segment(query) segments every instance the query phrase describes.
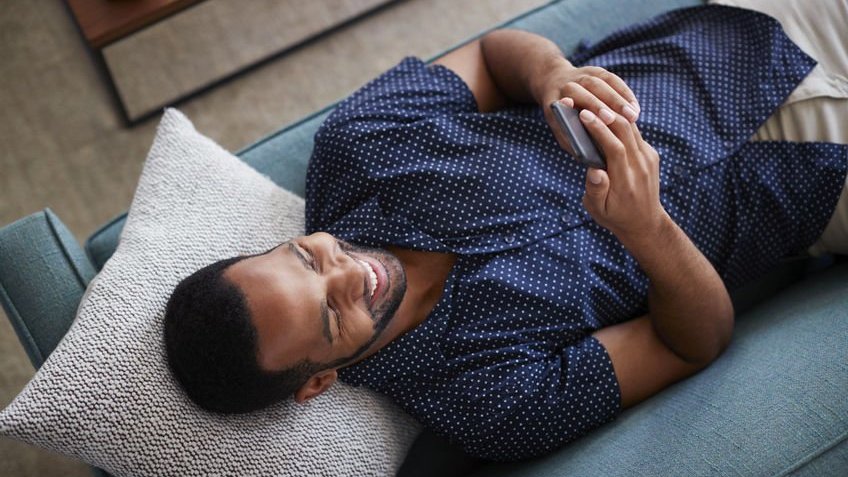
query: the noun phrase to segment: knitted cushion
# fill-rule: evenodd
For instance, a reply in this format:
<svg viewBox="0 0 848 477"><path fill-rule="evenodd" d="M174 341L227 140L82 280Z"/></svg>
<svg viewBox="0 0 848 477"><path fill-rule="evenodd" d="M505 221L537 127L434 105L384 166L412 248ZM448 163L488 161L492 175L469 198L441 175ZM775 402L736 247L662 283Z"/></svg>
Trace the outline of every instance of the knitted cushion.
<svg viewBox="0 0 848 477"><path fill-rule="evenodd" d="M165 113L143 171L117 251L89 285L71 329L20 395L0 415L0 433L84 460L117 475L195 475L394 475L419 429L418 424L386 399L369 391L337 384L328 392L301 406L290 400L261 411L242 415L214 415L195 406L184 394L167 367L163 339L163 314L170 292L182 278L209 263L229 256L261 252L304 231L303 201L268 180L194 129L190 121L172 108Z"/></svg>

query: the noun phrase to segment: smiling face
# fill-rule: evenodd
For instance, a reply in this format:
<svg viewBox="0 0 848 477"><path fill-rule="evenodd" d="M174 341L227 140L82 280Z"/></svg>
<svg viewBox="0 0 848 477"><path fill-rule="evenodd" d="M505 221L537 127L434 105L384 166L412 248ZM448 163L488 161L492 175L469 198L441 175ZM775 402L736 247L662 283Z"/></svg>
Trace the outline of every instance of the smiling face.
<svg viewBox="0 0 848 477"><path fill-rule="evenodd" d="M400 261L392 254L384 250L359 247L337 239L327 233L317 233L287 241L266 254L251 257L234 264L227 269L223 276L241 290L247 300L253 324L257 333L258 349L257 362L266 371L285 370L303 360L315 363L323 363L325 368L335 369L351 364L371 351L399 307L406 290L406 277Z"/></svg>

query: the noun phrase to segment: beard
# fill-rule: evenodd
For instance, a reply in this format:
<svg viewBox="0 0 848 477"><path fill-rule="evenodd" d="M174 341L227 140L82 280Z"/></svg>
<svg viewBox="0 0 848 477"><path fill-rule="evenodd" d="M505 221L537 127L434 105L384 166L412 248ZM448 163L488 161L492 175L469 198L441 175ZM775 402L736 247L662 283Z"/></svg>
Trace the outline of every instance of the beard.
<svg viewBox="0 0 848 477"><path fill-rule="evenodd" d="M368 256L380 262L387 272L387 282L386 298L378 308L371 311L371 317L374 322L373 334L366 342L350 355L333 361L328 367L342 367L353 363L369 349L380 337L395 315L404 297L407 285L405 272L399 259L392 253L384 249L360 246L349 243L337 238L340 248L347 253L351 252Z"/></svg>

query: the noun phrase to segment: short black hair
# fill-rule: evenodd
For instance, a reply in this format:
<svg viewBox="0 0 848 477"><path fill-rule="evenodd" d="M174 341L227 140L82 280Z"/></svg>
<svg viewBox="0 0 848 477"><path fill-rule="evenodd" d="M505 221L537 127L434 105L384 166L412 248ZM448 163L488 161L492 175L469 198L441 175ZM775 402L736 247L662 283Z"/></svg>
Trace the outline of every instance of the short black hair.
<svg viewBox="0 0 848 477"><path fill-rule="evenodd" d="M219 261L204 267L181 281L174 290L167 305L164 321L164 335L167 357L170 369L191 400L206 410L222 413L242 413L257 410L288 398L307 381L312 374L321 370L322 366L304 360L286 370L271 372L262 369L258 362L257 333L243 292L223 275L228 267L251 256L240 256Z"/></svg>

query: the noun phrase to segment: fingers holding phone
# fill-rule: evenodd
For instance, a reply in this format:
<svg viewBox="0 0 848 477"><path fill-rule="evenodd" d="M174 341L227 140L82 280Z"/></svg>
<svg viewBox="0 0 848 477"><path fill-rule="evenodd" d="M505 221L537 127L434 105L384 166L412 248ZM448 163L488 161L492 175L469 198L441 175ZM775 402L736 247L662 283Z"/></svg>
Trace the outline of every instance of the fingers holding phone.
<svg viewBox="0 0 848 477"><path fill-rule="evenodd" d="M586 130L582 123L577 110L569 107L565 101L554 101L549 107L554 117L559 130L568 142L570 149L570 153L581 163L591 168L606 169L606 165L603 152L597 145L591 136Z"/></svg>
<svg viewBox="0 0 848 477"><path fill-rule="evenodd" d="M653 234L661 224L665 213L659 198L659 155L641 136L636 125L619 114L609 125L605 123L591 111L584 110L579 113L580 120L606 158L607 170L591 169L587 170L586 191L583 201L585 207L596 222L613 232L621 240Z"/></svg>
<svg viewBox="0 0 848 477"><path fill-rule="evenodd" d="M633 122L638 119L641 109L634 93L620 77L600 67L592 66L575 67L567 62L561 62L559 66L541 74L536 84L534 96L544 108L544 115L559 145L570 154L575 155L575 151L566 134L560 130L555 116L549 105L556 101L562 101L564 105L578 110L588 109L597 115L608 125L618 113Z"/></svg>
<svg viewBox="0 0 848 477"><path fill-rule="evenodd" d="M620 77L600 67L587 66L579 68L575 71L574 79L563 85L561 91L562 95L573 99L574 107L579 110L587 109L593 112L606 124L611 124L617 113L634 123L639 118L640 108L634 93Z"/></svg>

